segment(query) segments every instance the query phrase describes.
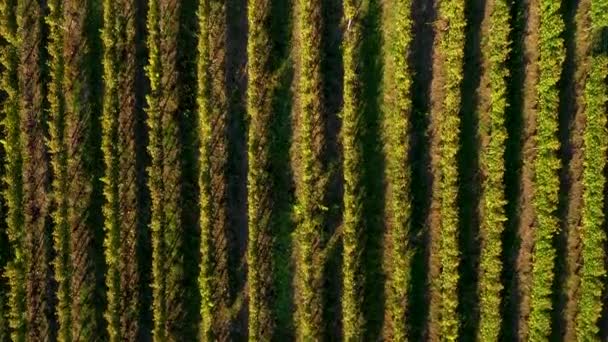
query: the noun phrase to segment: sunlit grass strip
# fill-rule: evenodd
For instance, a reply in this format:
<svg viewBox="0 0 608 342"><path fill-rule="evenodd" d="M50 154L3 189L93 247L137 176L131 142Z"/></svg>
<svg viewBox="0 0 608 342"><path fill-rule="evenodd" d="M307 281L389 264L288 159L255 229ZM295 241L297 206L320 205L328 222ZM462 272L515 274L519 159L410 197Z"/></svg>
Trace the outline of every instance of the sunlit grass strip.
<svg viewBox="0 0 608 342"><path fill-rule="evenodd" d="M343 218L343 258L342 275L343 279L342 300L342 312L343 338L347 341L357 341L364 339L365 323L363 303L363 292L364 276L362 268L362 254L363 250L362 237L364 233L363 202L363 181L362 169L363 163L361 130L363 110L361 100L361 93L360 56L362 33L361 13L362 1L356 0L344 0L343 5L344 20L346 26L343 39L344 87L344 102L342 116L341 138L343 150L344 191L343 196L344 205Z"/></svg>
<svg viewBox="0 0 608 342"><path fill-rule="evenodd" d="M480 152L480 158L483 177L481 208L481 233L482 237L480 263L480 318L478 338L481 341L497 341L500 333L502 319L501 314L502 288L501 276L502 270L502 235L506 219L505 212L505 203L504 182L505 164L504 157L507 134L505 124L507 105L506 97L508 69L506 64L510 51L510 44L509 7L506 0L491 0L487 17L487 24L488 30L483 42L482 52L486 74L486 81L489 87L488 108L480 108L488 113L480 113L481 118L488 118L479 123L482 134L488 138L487 145L483 146Z"/></svg>
<svg viewBox="0 0 608 342"><path fill-rule="evenodd" d="M460 121L459 114L461 99L460 89L462 80L465 31L466 23L464 9L465 5L463 0L441 0L438 5L438 18L446 27L436 27L438 34L437 54L442 58L443 93L441 112L434 114L437 125L438 153L439 158L436 183L440 205L440 228L438 246L441 271L438 281L440 296L440 308L439 312L440 322L436 322L440 328L439 333L443 340L454 341L458 339L459 318L457 313L458 299L459 261L458 232L458 171L454 165L459 147Z"/></svg>
<svg viewBox="0 0 608 342"><path fill-rule="evenodd" d="M201 237L200 248L201 256L199 282L199 286L201 297L201 306L200 310L201 318L200 331L202 341L213 340L212 328L213 316L215 306L213 292L213 259L211 253L213 247L212 232L213 227L212 220L211 169L211 162L210 158L212 146L211 112L213 104L210 74L211 54L212 53L209 41L210 21L210 0L201 0L198 9L199 26L197 71L198 73L197 104L199 112L200 166L199 182L200 192L200 213Z"/></svg>
<svg viewBox="0 0 608 342"><path fill-rule="evenodd" d="M165 190L163 186L163 138L162 115L160 107L162 90L161 85L162 72L160 42L161 38L160 15L160 0L151 0L147 3L149 7L147 25L148 35L149 63L146 70L150 83L150 91L147 97L147 107L149 134L148 150L151 157L151 164L148 169L148 185L152 201L151 226L153 258L152 265L153 279L152 283L153 295L153 315L154 321L153 336L155 341L163 341L168 339L168 333L166 329L168 312L166 294L167 287L166 280L166 255L168 247L165 240L165 229L164 224L166 215L163 200L163 194Z"/></svg>
<svg viewBox="0 0 608 342"><path fill-rule="evenodd" d="M56 252L55 263L55 278L58 283L57 296L57 313L59 326L58 339L62 341L71 341L73 320L71 308L73 299L71 291L71 283L72 267L70 261L71 250L70 245L70 232L68 222L68 197L66 193L69 183L67 167L67 149L65 141L65 113L64 78L65 68L63 46L63 0L50 0L49 5L49 13L47 20L50 29L49 34L49 43L50 71L51 81L49 85L49 95L50 111L49 124L50 138L48 143L51 156L51 164L54 176L52 183L54 203L53 217L54 221L53 233L54 241L54 248Z"/></svg>
<svg viewBox="0 0 608 342"><path fill-rule="evenodd" d="M1 85L2 89L7 95L2 110L5 135L3 142L5 153L5 174L3 179L6 184L6 188L3 195L7 204L7 230L12 258L8 263L6 270L10 290L8 299L9 311L9 321L11 329L11 340L16 341L25 341L26 335L26 294L25 287L27 259L27 254L25 248L25 239L23 205L23 190L22 171L23 161L21 153L20 122L20 103L18 78L19 56L18 20L17 1L7 0L1 5L0 12L0 34L7 40L7 45L3 47L0 61L5 69Z"/></svg>
<svg viewBox="0 0 608 342"><path fill-rule="evenodd" d="M149 136L148 150L152 161L148 169L148 186L151 198L151 219L153 291L153 309L154 323L153 336L155 341L178 340L183 339L183 320L186 303L183 302L186 296L182 287L185 280L182 211L182 198L181 189L182 181L181 156L182 148L179 136L179 120L183 114L178 111L177 81L175 74L179 72L176 54L179 25L180 0L165 1L150 0L147 25L149 60L146 70L150 83L150 91L147 97L147 120Z"/></svg>
<svg viewBox="0 0 608 342"><path fill-rule="evenodd" d="M408 296L410 285L410 276L411 252L409 242L409 233L411 210L410 183L409 146L410 119L412 110L411 105L411 96L412 76L408 60L412 35L411 0L394 0L390 2L390 13L387 13L387 59L384 113L385 117L384 128L386 161L387 165L387 178L389 186L388 209L390 213L391 267L389 290L387 294L387 307L391 318L393 339L397 341L403 341L407 339L407 321Z"/></svg>
<svg viewBox="0 0 608 342"><path fill-rule="evenodd" d="M539 77L536 89L537 96L536 131L536 155L534 165L534 194L533 203L536 215L536 225L534 231L534 240L531 293L531 311L529 319L529 338L534 341L547 339L551 330L551 317L552 303L551 299L556 251L553 245L553 238L558 228L558 221L556 213L558 202L560 162L557 155L560 144L557 137L558 129L558 115L559 95L558 82L560 78L565 52L561 35L564 29L564 25L560 10L560 2L549 0L540 0L539 53Z"/></svg>
<svg viewBox="0 0 608 342"><path fill-rule="evenodd" d="M322 298L317 279L321 273L315 257L315 244L317 247L322 233L323 213L326 209L323 204L323 179L321 167L318 125L322 125L321 100L322 95L320 67L321 61L320 43L321 27L321 3L317 0L298 0L297 19L300 66L300 71L298 75L299 113L301 134L298 143L298 150L301 163L300 167L302 172L297 194L299 219L298 234L298 257L297 261L298 301L298 335L301 340L319 340L322 336L322 325L319 321L319 316L321 312Z"/></svg>
<svg viewBox="0 0 608 342"><path fill-rule="evenodd" d="M589 14L591 21L591 29L587 37L593 41L590 50L591 55L586 62L589 66L588 77L585 84L584 96L586 121L584 135L583 192L582 223L580 229L582 248L582 258L580 296L577 302L576 329L577 336L580 341L597 339L599 330L598 323L603 306L602 295L606 276L604 243L606 239L604 205L604 190L606 181L604 173L606 165L606 152L608 148L608 141L606 109L608 98L608 88L606 84L606 79L608 75L608 58L605 54L606 44L600 40L601 31L608 25L608 0L591 1L591 10Z"/></svg>
<svg viewBox="0 0 608 342"><path fill-rule="evenodd" d="M264 240L268 238L271 222L268 205L269 200L268 187L272 180L267 170L270 160L269 122L271 117L271 107L272 79L269 71L270 67L269 54L272 46L268 23L270 16L271 0L252 0L248 7L248 19L249 27L247 49L248 62L247 67L248 82L247 89L247 111L249 120L248 135L248 238L247 256L248 270L249 308L249 341L265 340L267 332L263 331L264 323L270 319L270 309L268 299L263 294L270 290L264 288L265 279L268 275L262 272L270 267L264 264L265 260L260 257L262 253L269 253L259 249L268 247Z"/></svg>
<svg viewBox="0 0 608 342"><path fill-rule="evenodd" d="M200 250L201 254L201 265L199 277L199 288L202 300L200 310L201 317L200 332L202 341L211 341L217 339L217 330L214 323L221 320L222 302L225 291L219 288L221 284L217 261L226 256L217 254L224 252L215 239L215 234L224 227L218 226L217 221L222 214L218 196L222 195L213 192L214 179L220 178L224 182L224 175L213 174L214 166L217 162L223 163L225 160L218 161L216 156L218 152L222 153L222 159L226 156L223 150L225 136L217 137L213 134L223 134L226 117L225 58L224 47L226 24L225 0L210 1L204 0L199 3L198 13L199 25L198 50L198 86L197 91L198 121L199 129L198 134L200 143L199 158L200 216L201 234ZM214 125L219 125L220 129L216 128L214 133Z"/></svg>
<svg viewBox="0 0 608 342"><path fill-rule="evenodd" d="M106 274L107 296L108 303L105 316L108 326L109 337L111 341L119 341L123 339L120 328L121 309L120 305L121 287L120 261L121 255L121 235L119 185L120 181L118 136L119 132L119 100L118 89L119 77L117 64L119 63L116 48L118 34L116 0L105 0L103 4L104 10L104 21L102 33L104 48L104 98L102 122L102 147L105 165L104 190L105 201L103 210L104 214L105 239L104 243L107 268Z"/></svg>
<svg viewBox="0 0 608 342"><path fill-rule="evenodd" d="M322 325L320 321L322 302L322 295L318 277L322 274L316 253L322 235L323 213L327 210L323 204L324 188L320 151L322 118L322 95L320 67L321 63L321 0L297 0L297 21L299 70L298 77L298 109L300 133L296 148L300 162L300 175L297 186L297 212L299 223L297 229L297 259L296 270L298 298L297 303L298 339L304 341L322 339Z"/></svg>

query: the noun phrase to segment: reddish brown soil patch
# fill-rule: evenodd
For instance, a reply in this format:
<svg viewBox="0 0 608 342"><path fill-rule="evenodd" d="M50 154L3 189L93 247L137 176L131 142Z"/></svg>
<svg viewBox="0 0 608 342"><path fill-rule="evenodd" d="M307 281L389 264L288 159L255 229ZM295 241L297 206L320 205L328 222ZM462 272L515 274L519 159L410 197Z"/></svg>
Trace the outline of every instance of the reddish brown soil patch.
<svg viewBox="0 0 608 342"><path fill-rule="evenodd" d="M532 254L534 239L533 233L534 219L533 193L534 189L533 184L534 175L533 166L535 156L536 104L537 99L536 92L536 87L539 72L537 62L539 58L538 43L538 33L540 21L539 5L537 0L528 0L527 5L527 16L524 43L524 57L525 69L523 109L524 121L524 130L522 155L523 161L521 180L520 184L519 215L520 219L518 228L520 243L516 266L518 289L518 293L513 293L513 300L519 302L518 317L519 317L517 330L520 341L526 340L528 332L527 320L530 313L530 295L532 260Z"/></svg>

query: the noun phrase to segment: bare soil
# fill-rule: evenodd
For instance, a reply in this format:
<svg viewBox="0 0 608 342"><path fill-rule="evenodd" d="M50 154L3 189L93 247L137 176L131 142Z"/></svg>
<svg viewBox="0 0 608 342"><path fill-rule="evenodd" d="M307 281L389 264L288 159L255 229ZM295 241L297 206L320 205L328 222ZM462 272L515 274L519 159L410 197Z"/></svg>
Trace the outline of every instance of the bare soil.
<svg viewBox="0 0 608 342"><path fill-rule="evenodd" d="M433 44L432 73L430 104L430 124L428 132L430 139L430 166L432 174L432 190L430 211L428 216L429 242L428 248L429 252L428 272L429 292L430 300L427 336L428 341L440 341L441 303L441 285L440 281L441 269L441 261L440 257L441 249L440 243L441 229L441 190L437 188L441 179L440 158L440 146L441 140L440 131L445 93L444 88L445 83L443 69L443 61L444 57L437 53L439 42L443 37L441 28L445 28L450 23L439 17L439 13L436 12L436 19L433 23L435 38ZM437 11L438 2L434 2L433 5Z"/></svg>
<svg viewBox="0 0 608 342"><path fill-rule="evenodd" d="M512 292L512 300L519 304L517 309L518 321L516 331L520 341L527 340L528 328L527 322L530 311L530 300L532 260L532 255L534 240L533 230L535 222L533 200L534 188L533 184L534 178L533 166L535 159L535 151L536 143L535 139L536 123L536 85L538 81L539 72L537 62L539 58L538 43L538 32L540 21L539 4L537 0L527 0L526 5L526 23L524 43L524 56L525 70L523 102L523 118L524 130L522 155L523 161L520 184L519 211L519 249L516 266L517 276L516 292Z"/></svg>
<svg viewBox="0 0 608 342"><path fill-rule="evenodd" d="M23 67L19 69L22 110L24 114L21 119L21 128L24 138L22 143L25 152L23 156L24 202L26 234L26 250L30 263L27 272L26 296L28 325L27 334L29 339L52 340L56 338L56 322L54 314L55 294L54 296L55 283L53 279L52 258L52 236L49 227L51 222L50 211L50 164L49 155L44 140L48 133L44 123L46 119L43 110L45 103L46 90L44 73L46 33L41 17L46 8L36 3L31 5L32 10L22 17L25 26L31 28L23 31L20 60Z"/></svg>

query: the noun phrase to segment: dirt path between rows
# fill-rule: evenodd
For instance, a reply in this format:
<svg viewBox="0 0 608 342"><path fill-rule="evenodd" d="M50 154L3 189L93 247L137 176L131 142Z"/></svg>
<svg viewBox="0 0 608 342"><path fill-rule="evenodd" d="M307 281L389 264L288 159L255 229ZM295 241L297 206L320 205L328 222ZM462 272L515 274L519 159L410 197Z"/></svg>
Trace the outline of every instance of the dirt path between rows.
<svg viewBox="0 0 608 342"><path fill-rule="evenodd" d="M532 266L532 255L534 239L533 230L535 222L533 200L534 189L533 184L534 176L533 165L535 161L536 102L537 102L536 89L539 73L537 62L539 58L538 43L538 36L540 21L539 5L538 0L530 0L525 3L525 15L526 21L524 35L524 69L525 67L523 102L523 146L522 153L523 163L521 173L519 203L519 223L518 227L519 241L519 249L516 264L516 270L517 274L511 300L517 303L517 315L518 319L515 335L522 341L527 340L528 332L528 317L530 313L531 274Z"/></svg>
<svg viewBox="0 0 608 342"><path fill-rule="evenodd" d="M429 309L427 337L428 341L440 341L441 303L441 254L441 190L436 188L440 185L441 172L440 167L441 146L440 125L442 120L443 104L445 93L444 88L445 82L443 68L443 57L438 52L439 42L442 38L442 31L437 29L439 23L433 22L435 38L433 42L432 65L432 77L430 94L430 124L428 128L428 133L430 137L430 168L432 173L430 210L428 220L429 237L428 246L429 255L428 268L429 300ZM438 1L435 1L433 5L437 12ZM440 20L439 13L435 12L436 20Z"/></svg>

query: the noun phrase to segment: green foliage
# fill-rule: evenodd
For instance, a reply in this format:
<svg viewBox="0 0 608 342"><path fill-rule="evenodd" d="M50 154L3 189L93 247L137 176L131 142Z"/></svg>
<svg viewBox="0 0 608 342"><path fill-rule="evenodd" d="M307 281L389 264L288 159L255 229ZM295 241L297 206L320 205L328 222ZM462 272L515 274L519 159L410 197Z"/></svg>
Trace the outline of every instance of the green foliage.
<svg viewBox="0 0 608 342"><path fill-rule="evenodd" d="M299 136L296 147L299 160L300 175L297 186L297 204L296 212L299 222L297 229L297 259L296 270L298 298L297 302L298 338L303 341L318 340L322 338L322 322L320 321L322 309L322 289L319 285L321 272L318 247L321 241L326 207L323 203L324 197L325 177L323 173L321 155L322 143L322 94L320 67L321 59L321 0L299 0L296 4L296 17L299 65L299 71L297 83L299 97L297 110L299 117Z"/></svg>
<svg viewBox="0 0 608 342"><path fill-rule="evenodd" d="M198 48L198 86L197 101L198 111L199 166L200 210L201 242L200 241L201 265L199 277L199 287L202 301L200 309L201 318L200 331L202 340L207 341L220 339L227 333L226 320L230 320L230 315L225 312L229 296L227 282L228 267L227 258L228 248L225 241L226 230L223 203L226 197L226 180L225 171L228 155L226 150L228 117L225 73L226 63L225 50L226 28L226 1L201 1L198 10L199 27Z"/></svg>
<svg viewBox="0 0 608 342"><path fill-rule="evenodd" d="M482 53L486 72L485 80L490 88L486 99L488 108L481 108L487 113L481 113L482 121L480 125L483 135L487 137L488 141L481 151L481 166L483 174L481 213L481 226L482 244L480 260L480 320L478 337L480 341L498 341L502 320L501 313L502 285L501 280L502 268L502 235L506 222L505 209L504 177L505 167L504 155L507 136L505 124L507 105L506 95L508 70L506 65L510 50L509 35L510 35L508 2L504 0L492 0L486 25L491 28L483 42Z"/></svg>
<svg viewBox="0 0 608 342"><path fill-rule="evenodd" d="M0 60L5 69L2 80L1 86L7 97L2 108L5 137L3 143L6 154L5 159L5 170L4 181L6 185L4 196L8 207L7 220L7 230L12 257L6 267L6 275L8 279L10 291L8 299L10 326L12 330L11 337L12 341L25 341L26 327L26 293L24 284L26 279L27 255L25 248L25 235L22 200L23 196L22 165L20 127L20 103L18 79L19 56L18 17L16 1L6 1L1 5L0 14L2 19L1 34L8 43L3 48Z"/></svg>
<svg viewBox="0 0 608 342"><path fill-rule="evenodd" d="M361 7L362 2L358 0L345 0L343 4L344 21L346 29L343 36L344 92L344 101L342 113L342 120L341 139L343 150L344 193L343 198L344 207L342 232L343 236L343 258L342 275L343 279L342 296L342 312L343 336L346 341L358 341L363 339L365 331L365 324L363 303L363 293L364 275L362 267L362 258L363 248L362 239L364 231L363 202L363 178L361 170L363 164L361 126L363 109L361 101L361 77L358 65L360 56L362 33Z"/></svg>
<svg viewBox="0 0 608 342"><path fill-rule="evenodd" d="M264 327L271 320L268 299L266 294L271 290L267 288L269 273L266 256L271 248L269 239L271 222L271 217L269 207L270 196L266 188L272 181L267 169L271 161L270 148L270 129L269 124L272 106L271 97L272 83L270 73L270 59L268 55L272 48L269 23L271 0L252 0L248 6L248 33L247 54L248 58L247 71L248 78L247 95L247 110L249 122L248 133L248 161L249 165L248 176L248 241L247 254L249 297L249 341L267 340L270 332Z"/></svg>
<svg viewBox="0 0 608 342"><path fill-rule="evenodd" d="M583 168L583 195L582 218L580 229L582 248L582 263L580 279L580 296L577 303L576 332L579 341L588 341L597 340L599 329L597 324L601 314L603 303L602 294L605 287L604 283L606 276L604 247L606 239L605 225L604 202L606 155L608 148L608 134L606 130L606 107L608 100L608 88L606 84L606 78L608 74L608 58L604 55L597 55L593 53L586 59L589 69L585 85L583 101L585 105L586 124L584 133ZM608 25L608 1L592 1L590 14L591 24L591 29L587 37L592 39L601 34L603 29ZM600 53L605 53L604 47L600 46Z"/></svg>
<svg viewBox="0 0 608 342"><path fill-rule="evenodd" d="M148 169L148 185L152 202L152 209L151 224L153 257L152 262L153 281L152 285L153 293L153 305L154 325L153 336L156 341L165 341L169 337L166 328L168 312L166 295L167 287L165 278L167 269L166 264L166 258L167 248L164 233L165 213L163 199L163 148L162 143L163 135L160 104L162 91L161 86L162 71L160 46L161 42L160 11L160 0L149 0L148 19L147 23L148 37L149 63L146 70L150 83L150 91L147 97L147 107L149 134L149 141L148 150L151 157L151 164Z"/></svg>
<svg viewBox="0 0 608 342"><path fill-rule="evenodd" d="M141 129L140 117L139 98L136 94L136 78L141 71L142 62L137 53L136 29L139 4L132 0L106 0L103 4L104 9L103 28L101 34L104 51L103 60L105 88L101 127L102 133L102 149L105 167L105 173L103 178L105 203L103 208L105 232L105 258L107 266L106 276L107 296L108 301L105 314L110 341L140 339L147 334L148 323L141 321L147 310L140 292L144 292L147 286L143 272L145 266L139 253L146 240L144 204L141 195L143 185L140 179L141 166L138 161L142 152L138 129Z"/></svg>
<svg viewBox="0 0 608 342"><path fill-rule="evenodd" d="M594 32L599 29L604 28L608 26L608 1L604 0L596 0L592 1L591 0L590 17L593 27Z"/></svg>
<svg viewBox="0 0 608 342"><path fill-rule="evenodd" d="M198 85L197 104L199 112L200 168L199 180L200 196L201 254L199 285L201 296L201 317L200 334L203 341L213 340L212 322L215 309L217 305L214 301L213 267L212 242L213 227L212 218L211 171L211 156L212 132L211 123L213 105L210 69L211 57L210 39L209 34L211 22L210 15L210 1L201 0L198 11L199 23L198 54Z"/></svg>
<svg viewBox="0 0 608 342"><path fill-rule="evenodd" d="M440 295L440 305L439 312L440 322L436 322L440 328L439 333L443 340L454 341L458 339L458 330L459 320L457 315L458 297L457 299L459 277L458 270L459 263L458 232L458 208L457 204L458 184L458 178L457 169L454 165L459 147L460 120L459 116L460 100L460 84L462 80L463 66L465 17L464 10L464 1L460 0L454 1L439 1L438 10L438 25L436 29L439 33L437 37L437 53L442 59L442 67L441 71L443 79L442 89L441 108L440 112L433 113L438 143L438 162L435 182L441 217L437 244L439 249L438 261L441 266L441 272L437 279L433 280L435 289Z"/></svg>
<svg viewBox="0 0 608 342"><path fill-rule="evenodd" d="M184 313L183 292L184 272L182 224L181 215L181 194L180 187L182 179L180 156L181 149L178 128L180 117L177 107L177 94L176 79L173 74L179 72L175 68L177 64L175 52L177 44L179 1L169 1L149 0L148 25L148 39L149 61L146 71L150 82L150 91L147 97L147 121L149 132L148 152L151 158L151 164L148 169L148 186L152 202L151 225L153 256L152 264L153 280L152 287L153 291L154 337L155 341L179 340L182 332L180 325L186 323L181 321Z"/></svg>
<svg viewBox="0 0 608 342"><path fill-rule="evenodd" d="M407 301L410 285L410 278L411 252L409 242L409 230L411 223L410 172L409 163L409 143L410 119L412 111L411 104L411 90L412 80L408 57L412 36L411 0L393 0L390 4L391 11L387 16L387 59L385 75L384 134L387 165L387 176L389 187L389 194L387 198L387 206L390 213L390 241L392 250L390 256L391 269L387 305L392 323L393 340L404 341L407 337L407 322L406 311L408 307Z"/></svg>
<svg viewBox="0 0 608 342"><path fill-rule="evenodd" d="M120 177L118 136L119 132L119 113L120 107L118 91L119 76L118 69L119 57L117 53L118 27L117 12L119 8L115 0L105 0L103 4L104 8L104 23L102 33L104 48L104 75L105 87L102 123L103 136L102 141L102 148L104 155L105 170L104 185L104 193L106 201L103 209L105 221L105 259L107 264L106 279L108 304L105 315L108 325L109 337L111 341L119 341L123 340L120 324L121 314L120 299L121 289L120 259L122 255L121 250L121 228L120 195L119 189Z"/></svg>
<svg viewBox="0 0 608 342"><path fill-rule="evenodd" d="M529 320L530 340L545 340L550 333L552 303L551 298L552 285L554 277L554 263L556 252L553 246L553 238L557 231L558 223L556 212L558 203L559 181L558 173L560 164L557 154L560 145L557 137L558 127L558 112L559 96L558 83L565 54L562 36L564 25L561 15L559 2L544 0L540 2L540 23L538 44L540 56L538 61L539 69L538 83L536 87L537 101L536 121L537 125L535 140L536 150L534 165L534 192L533 204L536 215L536 224L534 232L534 247L532 259L531 310Z"/></svg>
<svg viewBox="0 0 608 342"><path fill-rule="evenodd" d="M49 43L50 71L51 81L49 86L50 119L49 124L50 138L48 142L51 155L51 163L54 175L52 183L54 203L55 208L53 214L54 224L53 235L56 254L55 263L55 278L58 283L57 296L58 300L57 307L57 313L59 326L58 339L64 341L72 341L72 325L73 319L71 309L73 299L71 289L72 267L70 263L70 231L68 223L68 200L66 190L69 182L67 168L67 151L64 138L65 128L65 114L64 77L65 70L63 48L63 2L59 0L50 0L49 5L49 13L47 20L49 27Z"/></svg>
<svg viewBox="0 0 608 342"><path fill-rule="evenodd" d="M410 338L412 289L418 275L411 242L425 237L412 235L412 202L429 200L412 191L412 167L424 179L427 151L411 153L410 141L429 138L433 179L431 253L428 273L432 307L429 326L439 340L459 340L459 228L457 155L460 147L460 123L465 35L465 0L437 0L434 31L433 62L431 137L410 133L427 122L412 104L415 71L410 64L415 29L422 46L427 42L426 29L414 28L413 11L432 12L411 0L387 0L382 14L369 12L375 0L249 0L246 24L231 16L243 8L227 0L147 0L148 6L134 0L5 0L0 3L0 96L3 131L3 198L6 203L6 243L0 243L0 321L0 340L53 339L55 331L39 337L31 332L32 320L50 322L39 330L54 330L50 294L57 280L57 340L133 340L141 336L147 281L140 268L146 216L143 182L146 178L151 199L152 285L153 335L156 342L196 339L190 328L190 308L198 304L189 293L196 260L190 233L198 232L195 220L200 213L200 340L232 339L246 301L250 341L290 339L292 332L302 341L321 340L334 333L331 327L340 326L345 341L363 341L384 323L386 335L399 342ZM480 201L479 320L478 341L497 341L505 324L502 319L505 210L505 146L507 142L508 63L512 14L509 0L487 0L481 45L480 133ZM539 20L538 60L526 61L538 65L534 91L532 145L533 201L534 216L531 284L530 293L529 341L547 341L551 327L555 258L554 238L558 228L559 161L558 116L560 79L564 55L562 11L558 0L530 2L530 25ZM582 62L588 68L582 96L586 119L583 154L580 287L577 294L576 331L578 340L596 340L605 291L605 173L608 138L606 113L608 57L592 49ZM330 134L335 130L329 107L339 107L340 98L323 99L323 69L340 68L335 61L324 63L338 36L342 39L343 98L339 143L343 157L343 214L341 231L326 242L324 234L334 223L329 214L328 176L333 148ZM247 33L247 198L238 198L242 186L226 171L235 169L243 141L238 141L240 94L231 99L232 86L240 88L242 53L236 36L246 29ZM295 6L295 92L294 189L289 168L291 74L289 19L276 17ZM227 216L248 205L247 289L241 292L237 273L245 266L230 258L242 240L230 225L241 220ZM589 32L577 29L578 38L598 40L608 26L608 0L593 0L585 18L592 22ZM98 214L99 153L103 151L104 247L107 269L97 267L95 221ZM147 131L139 132L139 97L145 82L139 79L139 38L146 36L148 53ZM97 6L103 2L103 114L100 128L96 117L101 98L96 78ZM383 137L386 171L372 164L383 161L376 145L376 95L383 96ZM342 287L324 281L332 269L324 264L334 251L342 251ZM190 31L193 5L198 5L196 94L191 66L195 33ZM337 10L345 17L339 30L323 21L324 13ZM149 132L147 177L138 173L147 160L138 148ZM381 17L386 44L375 54L377 26ZM53 249L44 240L49 209L52 213ZM198 107L197 128L186 127L193 100ZM140 5L147 11L147 32L136 23ZM106 271L107 308L100 294L101 269ZM28 63L42 62L48 48L48 75L44 65L27 72ZM374 226L385 218L388 234L384 242ZM290 230L293 189L296 197L294 235ZM386 293L374 294L384 283L382 261L387 265ZM379 193L385 180L387 187L385 203L375 203ZM108 336L97 334L106 328L98 317L105 308ZM192 212L190 204L200 193L200 212ZM53 280L45 261L55 254ZM342 315L339 323L323 323L321 319ZM29 303L33 293L44 301L40 306ZM323 306L341 296L340 308ZM382 88L376 85L381 67L384 71ZM418 88L426 88L426 76L420 76ZM102 128L101 149L94 141ZM198 166L198 191L192 179ZM384 260L379 255L385 241L387 249ZM40 20L45 13L48 29Z"/></svg>
<svg viewBox="0 0 608 342"><path fill-rule="evenodd" d="M605 184L604 170L606 165L606 152L608 148L608 135L606 131L606 104L608 100L608 90L605 81L608 70L608 58L604 56L592 56L589 61L590 69L585 88L586 116L586 126L584 134L584 159L583 182L584 190L581 228L582 254L583 262L581 272L580 294L576 326L578 341L596 340L599 330L597 324L602 308L602 294L606 272L604 263L605 257L604 245L606 238L606 234L604 230L604 207L603 192Z"/></svg>
<svg viewBox="0 0 608 342"><path fill-rule="evenodd" d="M225 44L227 26L226 17L226 1L201 1L198 10L199 27L198 48L198 86L197 90L199 157L200 221L201 233L200 248L201 258L199 280L199 288L202 302L200 308L201 319L200 332L202 341L210 341L232 337L228 324L234 314L225 311L231 310L227 306L231 299L229 291L229 264L227 260L229 251L226 240L226 187L227 179L226 170L228 161L227 142L227 127L229 118L226 82L226 67Z"/></svg>
<svg viewBox="0 0 608 342"><path fill-rule="evenodd" d="M50 76L49 93L50 113L49 124L50 138L48 142L53 172L54 225L53 232L56 255L55 260L55 276L58 283L58 296L57 313L59 324L58 339L64 341L103 338L102 319L103 303L100 297L98 259L100 252L96 246L97 214L94 203L94 190L97 180L97 164L93 125L96 112L97 86L94 82L95 40L93 35L97 15L95 1L50 1L49 6L50 11L47 20L50 30L49 34Z"/></svg>

